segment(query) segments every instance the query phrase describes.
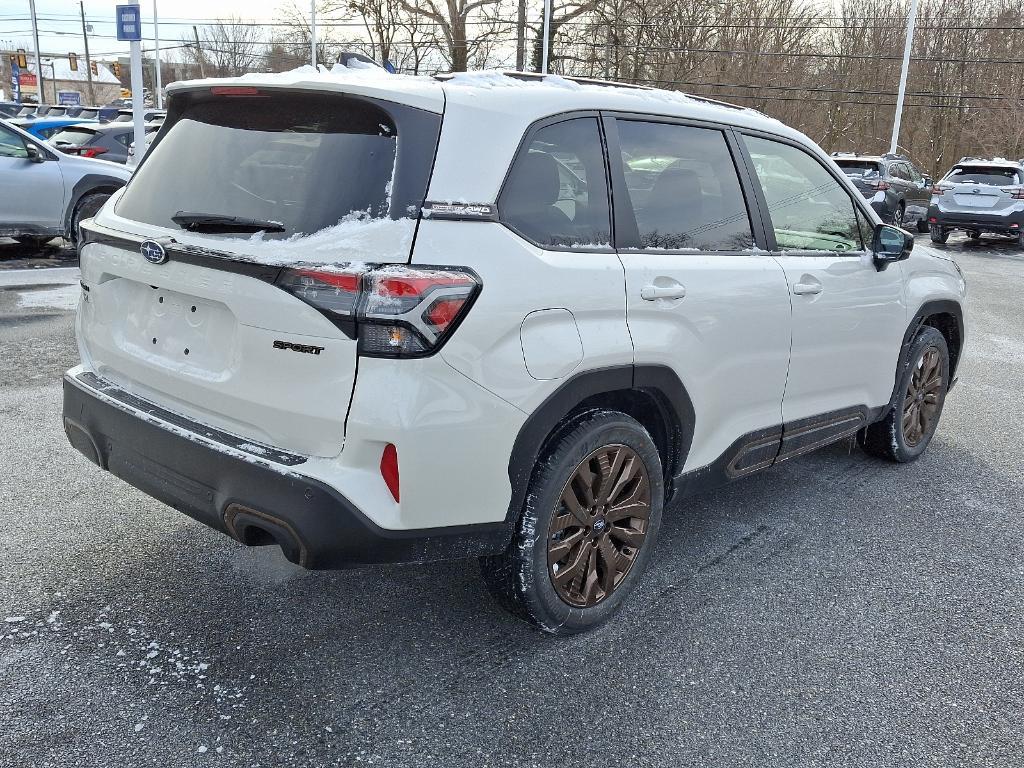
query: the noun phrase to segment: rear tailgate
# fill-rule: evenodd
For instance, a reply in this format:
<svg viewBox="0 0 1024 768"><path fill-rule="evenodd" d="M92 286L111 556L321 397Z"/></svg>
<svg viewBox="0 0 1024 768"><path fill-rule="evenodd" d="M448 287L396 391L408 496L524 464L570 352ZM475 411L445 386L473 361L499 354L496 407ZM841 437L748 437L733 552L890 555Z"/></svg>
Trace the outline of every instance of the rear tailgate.
<svg viewBox="0 0 1024 768"><path fill-rule="evenodd" d="M85 295L77 324L83 362L100 376L157 405L201 423L276 448L313 456L336 456L343 445L345 419L356 375L357 345L353 328L334 314L313 307L295 286L295 268L324 267L343 273L351 262L407 262L436 144L441 115L401 104L339 94L246 88L239 99L210 89L174 94L167 128L124 192L87 227L81 262ZM210 221L196 223L195 214L214 214ZM293 275L288 291L279 279Z"/></svg>

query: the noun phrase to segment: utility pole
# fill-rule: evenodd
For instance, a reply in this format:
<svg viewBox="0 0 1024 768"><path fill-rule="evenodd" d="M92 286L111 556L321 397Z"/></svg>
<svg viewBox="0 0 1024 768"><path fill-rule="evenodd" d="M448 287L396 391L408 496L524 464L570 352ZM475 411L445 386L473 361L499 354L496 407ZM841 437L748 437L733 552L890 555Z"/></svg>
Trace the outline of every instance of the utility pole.
<svg viewBox="0 0 1024 768"><path fill-rule="evenodd" d="M893 129L890 147L890 154L897 153L899 136L901 125L903 107L914 36L918 4L918 0L912 0L908 17L905 47L900 78Z"/></svg>
<svg viewBox="0 0 1024 768"><path fill-rule="evenodd" d="M542 53L542 59L541 74L548 74L549 45L550 33L551 11L551 0L545 0L544 5L544 16L542 30L543 30Z"/></svg>
<svg viewBox="0 0 1024 768"><path fill-rule="evenodd" d="M197 49L196 54L200 67L201 77L205 78L204 56L201 49L199 37L196 25L193 25L193 30Z"/></svg>
<svg viewBox="0 0 1024 768"><path fill-rule="evenodd" d="M43 92L43 78L37 20L34 0L29 0L33 39L35 51L36 72L37 80L37 102L40 104L44 103Z"/></svg>
<svg viewBox="0 0 1024 768"><path fill-rule="evenodd" d="M313 67L317 69L317 38L316 15L316 0L311 0L311 58Z"/></svg>
<svg viewBox="0 0 1024 768"><path fill-rule="evenodd" d="M157 109L163 109L162 80L160 51L158 21L157 6L157 0L153 0L154 49L155 63L155 87L157 99Z"/></svg>
<svg viewBox="0 0 1024 768"><path fill-rule="evenodd" d="M89 104L96 104L92 74L92 68L84 10L84 0L79 0L80 8L85 55L88 84L88 90Z"/></svg>

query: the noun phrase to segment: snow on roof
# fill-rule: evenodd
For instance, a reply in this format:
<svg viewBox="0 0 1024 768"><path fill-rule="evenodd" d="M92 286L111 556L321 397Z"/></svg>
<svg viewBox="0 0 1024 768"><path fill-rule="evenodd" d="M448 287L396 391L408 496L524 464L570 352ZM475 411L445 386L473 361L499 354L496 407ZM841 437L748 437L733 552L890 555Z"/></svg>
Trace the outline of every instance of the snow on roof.
<svg viewBox="0 0 1024 768"><path fill-rule="evenodd" d="M42 64L43 76L48 80L83 82L88 82L87 65L83 56L77 59L78 71L71 71L69 59L60 57L50 58L44 57ZM120 84L120 82L104 64L97 62L97 75L92 76L93 84ZM34 70L34 59L30 59L30 69Z"/></svg>

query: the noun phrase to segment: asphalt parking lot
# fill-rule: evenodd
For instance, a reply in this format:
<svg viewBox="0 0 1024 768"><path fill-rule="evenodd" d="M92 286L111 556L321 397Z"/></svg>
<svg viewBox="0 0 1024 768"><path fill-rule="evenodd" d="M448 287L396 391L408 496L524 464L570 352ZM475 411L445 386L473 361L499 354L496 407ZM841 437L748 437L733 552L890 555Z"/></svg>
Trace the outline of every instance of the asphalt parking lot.
<svg viewBox="0 0 1024 768"><path fill-rule="evenodd" d="M897 467L867 457L846 442L670 509L643 589L616 620L590 635L558 640L537 633L494 607L478 580L476 562L384 567L332 573L304 573L270 549L245 549L104 474L67 446L60 420L60 374L78 359L73 338L74 256L67 250L17 254L0 244L0 564L0 765L7 766L712 766L1019 766L1024 758L1024 462L1022 456L1024 357L1024 254L994 238L975 246L955 238L948 247L968 276L970 292L970 344L934 443L919 463Z"/></svg>

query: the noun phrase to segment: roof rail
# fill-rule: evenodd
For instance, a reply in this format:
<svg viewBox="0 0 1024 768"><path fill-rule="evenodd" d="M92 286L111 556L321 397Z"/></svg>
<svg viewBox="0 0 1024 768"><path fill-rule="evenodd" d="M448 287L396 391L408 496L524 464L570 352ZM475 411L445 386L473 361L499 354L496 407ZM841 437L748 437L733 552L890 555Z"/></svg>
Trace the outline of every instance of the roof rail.
<svg viewBox="0 0 1024 768"><path fill-rule="evenodd" d="M653 90L660 90L655 86L645 85L609 80L566 75L556 75L562 79L585 85L622 88L648 91ZM693 100L728 108L745 111L756 111L751 108L704 96L681 91L673 91ZM504 70L501 74L511 78L527 82L541 82L553 72L548 74L513 70ZM455 73L443 73L434 75L434 79L441 81L451 80Z"/></svg>

